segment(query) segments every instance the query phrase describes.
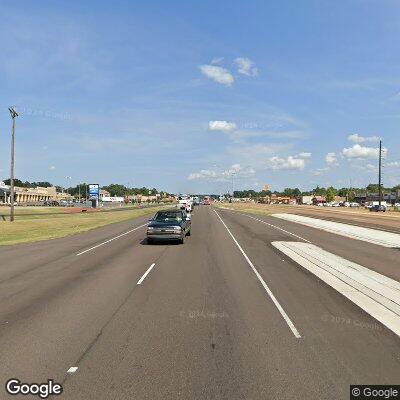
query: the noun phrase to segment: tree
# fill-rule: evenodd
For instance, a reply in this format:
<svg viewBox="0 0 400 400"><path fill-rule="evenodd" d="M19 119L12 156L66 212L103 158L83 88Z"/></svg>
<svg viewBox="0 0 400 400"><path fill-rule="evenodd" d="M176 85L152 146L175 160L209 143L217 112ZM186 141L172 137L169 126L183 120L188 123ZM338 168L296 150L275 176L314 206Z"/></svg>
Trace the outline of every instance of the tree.
<svg viewBox="0 0 400 400"><path fill-rule="evenodd" d="M337 193L337 190L333 187L331 186L327 188L326 193L326 201L329 202L333 201Z"/></svg>
<svg viewBox="0 0 400 400"><path fill-rule="evenodd" d="M50 182L44 181L45 182L38 181L40 182L32 182L33 187L51 187L53 186Z"/></svg>
<svg viewBox="0 0 400 400"><path fill-rule="evenodd" d="M111 184L107 186L103 186L102 189L107 191L114 197L123 197L129 194L129 189L124 186L125 185L117 184Z"/></svg>
<svg viewBox="0 0 400 400"><path fill-rule="evenodd" d="M18 187L25 187L24 183L20 180L16 178L14 178L14 185ZM7 179L5 181L4 179L4 183L7 185L10 185L11 183L11 179Z"/></svg>
<svg viewBox="0 0 400 400"><path fill-rule="evenodd" d="M86 198L87 192L86 194L87 188L87 184L85 183L84 183L77 185L77 186L66 189L67 192L72 195L76 197L80 196Z"/></svg>
<svg viewBox="0 0 400 400"><path fill-rule="evenodd" d="M395 192L400 190L400 184L395 186L391 189L394 193Z"/></svg>
<svg viewBox="0 0 400 400"><path fill-rule="evenodd" d="M369 184L366 188L368 192L376 193L379 192L379 185L377 184Z"/></svg>
<svg viewBox="0 0 400 400"><path fill-rule="evenodd" d="M318 186L311 192L313 192L315 196L322 196L326 195L326 189L322 187L322 188Z"/></svg>

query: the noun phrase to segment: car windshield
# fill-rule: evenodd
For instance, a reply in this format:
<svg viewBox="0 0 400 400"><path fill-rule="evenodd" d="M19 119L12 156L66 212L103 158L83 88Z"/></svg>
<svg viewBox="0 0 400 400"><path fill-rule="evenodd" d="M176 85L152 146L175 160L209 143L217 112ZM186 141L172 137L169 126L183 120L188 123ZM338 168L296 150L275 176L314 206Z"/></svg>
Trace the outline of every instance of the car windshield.
<svg viewBox="0 0 400 400"><path fill-rule="evenodd" d="M182 221L182 213L176 212L158 212L155 216L153 220L157 221L158 222L178 222Z"/></svg>

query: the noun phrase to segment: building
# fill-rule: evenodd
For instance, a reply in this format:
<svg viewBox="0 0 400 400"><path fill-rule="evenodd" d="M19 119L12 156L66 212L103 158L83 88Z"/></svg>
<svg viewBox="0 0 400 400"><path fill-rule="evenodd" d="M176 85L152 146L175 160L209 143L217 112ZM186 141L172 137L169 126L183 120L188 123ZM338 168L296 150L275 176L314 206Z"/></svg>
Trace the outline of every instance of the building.
<svg viewBox="0 0 400 400"><path fill-rule="evenodd" d="M106 191L108 190L100 189L100 194L99 192L100 198L101 201L103 197L107 198L110 197L111 197L111 196L110 192Z"/></svg>
<svg viewBox="0 0 400 400"><path fill-rule="evenodd" d="M324 196L314 196L313 199L313 203L314 205L319 204L327 203L326 202L326 197Z"/></svg>
<svg viewBox="0 0 400 400"><path fill-rule="evenodd" d="M10 194L10 191L8 186L3 183L5 182L0 181L0 204L5 204L9 201L8 200Z"/></svg>
<svg viewBox="0 0 400 400"><path fill-rule="evenodd" d="M18 187L14 187L15 192L14 199L16 203L23 204L35 203L52 200L50 201L70 200L74 197L69 194L57 192L55 187L38 187L34 188ZM10 187L4 184L4 182L0 182L0 204L10 204Z"/></svg>
<svg viewBox="0 0 400 400"><path fill-rule="evenodd" d="M273 193L270 197L270 204L297 204L297 199L292 197L286 196L281 196L274 194Z"/></svg>
<svg viewBox="0 0 400 400"><path fill-rule="evenodd" d="M301 204L312 205L313 203L313 197L315 196L311 195L303 195L305 196L301 196Z"/></svg>
<svg viewBox="0 0 400 400"><path fill-rule="evenodd" d="M346 197L342 196L335 196L333 200L336 203L341 203L346 201L347 200Z"/></svg>
<svg viewBox="0 0 400 400"><path fill-rule="evenodd" d="M355 196L355 201L361 204L363 204L375 201L379 201L379 193L372 193L367 192L363 193L356 193ZM398 191L386 193L382 193L382 201L386 201L388 205L389 204L394 204L399 202L400 200L400 190L396 190Z"/></svg>
<svg viewBox="0 0 400 400"><path fill-rule="evenodd" d="M160 200L160 194L152 195L143 195L139 194L137 195L136 196L136 201L139 203L143 203L148 202L148 203L152 202L156 202Z"/></svg>

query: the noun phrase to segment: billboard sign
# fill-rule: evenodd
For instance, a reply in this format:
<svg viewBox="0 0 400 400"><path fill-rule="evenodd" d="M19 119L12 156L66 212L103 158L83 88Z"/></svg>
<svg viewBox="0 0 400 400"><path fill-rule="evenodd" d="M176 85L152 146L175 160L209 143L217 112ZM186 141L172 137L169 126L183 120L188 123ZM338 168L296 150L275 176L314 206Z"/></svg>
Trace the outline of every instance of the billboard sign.
<svg viewBox="0 0 400 400"><path fill-rule="evenodd" d="M89 184L88 187L89 198L94 198L99 199L100 189L98 184Z"/></svg>

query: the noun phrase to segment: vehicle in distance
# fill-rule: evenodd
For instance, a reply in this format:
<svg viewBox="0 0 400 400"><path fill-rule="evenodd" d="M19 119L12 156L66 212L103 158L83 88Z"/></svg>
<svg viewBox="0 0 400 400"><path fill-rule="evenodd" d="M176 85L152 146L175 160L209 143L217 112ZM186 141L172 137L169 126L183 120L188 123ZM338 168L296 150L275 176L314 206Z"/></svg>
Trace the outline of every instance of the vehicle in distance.
<svg viewBox="0 0 400 400"><path fill-rule="evenodd" d="M187 195L180 195L178 198L178 208L181 209L185 210L190 213L193 209L193 201L191 197Z"/></svg>
<svg viewBox="0 0 400 400"><path fill-rule="evenodd" d="M203 205L211 205L211 198L209 196L205 196L203 200Z"/></svg>
<svg viewBox="0 0 400 400"><path fill-rule="evenodd" d="M372 206L368 209L372 212L386 212L386 207L385 205L381 205L377 204Z"/></svg>
<svg viewBox="0 0 400 400"><path fill-rule="evenodd" d="M155 215L149 222L147 229L147 242L151 243L157 240L162 241L178 241L183 244L186 236L190 236L191 232L191 219L185 210L173 209L171 210L166 210L158 211Z"/></svg>

